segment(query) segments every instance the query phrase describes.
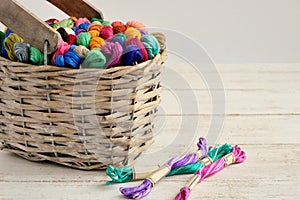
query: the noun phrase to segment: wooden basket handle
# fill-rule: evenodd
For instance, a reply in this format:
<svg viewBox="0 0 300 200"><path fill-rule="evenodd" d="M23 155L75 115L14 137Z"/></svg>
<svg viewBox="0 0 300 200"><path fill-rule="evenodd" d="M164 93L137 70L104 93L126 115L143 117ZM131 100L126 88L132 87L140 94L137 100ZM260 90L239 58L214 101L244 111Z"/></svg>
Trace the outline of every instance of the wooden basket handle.
<svg viewBox="0 0 300 200"><path fill-rule="evenodd" d="M60 42L61 38L60 34L52 29L51 27L28 10L26 9L20 4L15 0L0 0L0 21L10 29L17 34L27 42L33 46L44 52L44 48L45 42L48 42L48 46L47 51L49 54L55 52Z"/></svg>
<svg viewBox="0 0 300 200"><path fill-rule="evenodd" d="M97 18L104 19L103 14L102 12L87 1L85 0L79 0L73 1L75 0L46 0L64 12L70 16L73 16L78 18L80 17L93 18Z"/></svg>
<svg viewBox="0 0 300 200"><path fill-rule="evenodd" d="M47 48L47 53L50 54L56 51L61 40L61 37L59 33L55 31L48 25L31 12L25 8L19 3L15 0L0 0L0 20L4 25L8 27L22 38L33 46L44 52L44 47L46 42L48 43ZM74 3L74 0L46 0L56 6L67 14L71 16L80 17L82 16L90 18L94 17L103 19L103 15L102 12L93 7L93 6L84 0L76 0Z"/></svg>

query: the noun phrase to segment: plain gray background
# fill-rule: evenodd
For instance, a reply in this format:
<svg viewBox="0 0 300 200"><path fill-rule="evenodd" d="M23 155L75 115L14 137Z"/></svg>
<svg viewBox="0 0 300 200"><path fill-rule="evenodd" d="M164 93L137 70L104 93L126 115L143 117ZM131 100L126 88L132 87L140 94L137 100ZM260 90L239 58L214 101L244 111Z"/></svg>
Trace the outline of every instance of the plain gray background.
<svg viewBox="0 0 300 200"><path fill-rule="evenodd" d="M225 0L187 0L183 1L175 0L171 1L155 0L148 1L134 0L127 1L115 0L90 0L95 6L102 10L107 20L119 20L123 21L134 20L140 21L151 27L162 27L181 32L203 46L214 62L218 64L235 63L300 63L300 0ZM62 19L67 18L63 13L47 3L45 0L17 0L34 13L44 20L51 17Z"/></svg>

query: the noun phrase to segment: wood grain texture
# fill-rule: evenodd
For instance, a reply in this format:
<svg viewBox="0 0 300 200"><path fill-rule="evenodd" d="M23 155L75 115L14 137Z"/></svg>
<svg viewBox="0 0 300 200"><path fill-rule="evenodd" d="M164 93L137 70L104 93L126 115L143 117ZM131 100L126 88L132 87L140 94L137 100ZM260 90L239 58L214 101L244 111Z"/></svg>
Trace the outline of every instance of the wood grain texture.
<svg viewBox="0 0 300 200"><path fill-rule="evenodd" d="M48 41L47 53L50 54L56 51L60 42L61 38L60 34L54 30L35 15L21 5L21 4L14 0L6 1L8 0L0 0L1 7L0 8L0 21L8 27L14 32L16 33L27 42L33 46L44 52L44 47L45 41Z"/></svg>
<svg viewBox="0 0 300 200"><path fill-rule="evenodd" d="M51 3L64 12L70 16L73 16L78 18L82 17L93 18L97 18L104 19L102 12L90 3L88 1L82 0L76 0L75 2L72 0L46 0Z"/></svg>
<svg viewBox="0 0 300 200"><path fill-rule="evenodd" d="M245 163L230 167L199 184L192 193L191 200L202 199L254 199L289 199L299 199L300 195L299 189L300 179L299 165L300 145L300 114L299 105L300 95L299 90L300 64L290 65L224 65L219 67L220 74L224 81L225 91L227 99L224 125L218 143L226 142L240 145L246 151L247 159ZM104 184L107 179L104 171L92 171L88 172L71 169L48 163L34 163L5 152L0 152L0 199L91 199L118 200L124 199L118 191L119 186L133 186L137 183L122 184L105 187ZM187 149L193 149L195 146L187 146L183 144L175 147L173 151L164 151L167 145L172 145L172 140L179 134L178 129L182 120L199 121L196 131L187 127L185 132L191 131L195 132L194 137L206 136L211 120L211 107L208 93L199 80L197 86L197 77L189 70L182 70L182 74L190 78L194 84L192 88L176 88L175 93L178 92L186 98L189 91L195 92L198 99L199 111L194 111L183 113L176 107L177 103L171 91L165 90L162 97L163 103L160 108L166 111L161 112L157 119L158 124L156 140L147 153L161 152L161 157L169 157L181 153ZM185 176L175 176L164 179L154 188L152 193L144 199L149 200L172 200L179 190L186 182L190 175ZM147 170L153 167L153 160L144 160L142 156L137 164L139 168ZM164 83L168 83L165 76ZM223 117L218 115L214 117Z"/></svg>

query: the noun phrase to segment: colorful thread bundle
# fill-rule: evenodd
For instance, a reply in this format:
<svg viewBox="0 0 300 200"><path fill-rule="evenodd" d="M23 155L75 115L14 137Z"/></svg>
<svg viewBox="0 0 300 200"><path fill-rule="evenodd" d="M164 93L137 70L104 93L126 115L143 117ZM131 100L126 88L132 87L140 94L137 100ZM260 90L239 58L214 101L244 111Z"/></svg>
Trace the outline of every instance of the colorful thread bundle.
<svg viewBox="0 0 300 200"><path fill-rule="evenodd" d="M115 183L124 183L136 180L146 179L148 175L152 174L150 173L146 174L135 172L135 169L132 167L125 166L125 167L117 169L110 165L107 169L106 172L107 176L111 178L112 179L111 181L107 181L106 185L109 185ZM201 158L202 158L206 157L208 149L206 145L206 139L201 137L198 142L197 145L199 153L200 152L202 152L202 156L197 156ZM174 170L174 169L169 172L169 174Z"/></svg>
<svg viewBox="0 0 300 200"><path fill-rule="evenodd" d="M112 166L108 166L106 173L112 180L107 182L107 186L113 183L123 183L132 181L145 179L142 184L136 187L121 187L120 192L128 199L140 199L150 194L151 191L155 184L159 182L163 177L181 174L195 174L185 187L181 189L181 191L174 200L188 200L191 191L197 183L210 176L220 171L231 164L244 162L246 158L245 153L237 146L232 147L230 144L226 144L216 147L207 147L205 138L200 138L198 144L198 151L202 151L202 156L197 157L197 153L184 156L181 156L170 159L167 163L158 169L148 174L142 173L136 173L133 167L126 166L122 168L116 169Z"/></svg>
<svg viewBox="0 0 300 200"><path fill-rule="evenodd" d="M243 163L246 159L245 152L241 150L241 148L237 146L235 146L230 154L228 154L222 158L221 158L216 162L197 171L195 175L190 179L186 186L181 189L179 194L175 197L175 200L188 200L189 197L192 189L196 186L196 184L201 182L208 177L213 175L218 172L222 170L226 167L232 164Z"/></svg>
<svg viewBox="0 0 300 200"><path fill-rule="evenodd" d="M51 60L51 64L60 67L67 67L75 69L81 68L109 68L119 66L131 66L153 59L161 50L159 42L153 35L149 34L145 25L136 21L131 21L124 23L120 21L110 22L95 18L90 19L70 17L69 19L59 20L52 18L44 22L60 33L62 40L55 54L49 55L48 59ZM8 29L0 33L1 51L1 56L11 60L38 65L43 65L43 54L26 42L16 34ZM84 48L84 53L80 52Z"/></svg>

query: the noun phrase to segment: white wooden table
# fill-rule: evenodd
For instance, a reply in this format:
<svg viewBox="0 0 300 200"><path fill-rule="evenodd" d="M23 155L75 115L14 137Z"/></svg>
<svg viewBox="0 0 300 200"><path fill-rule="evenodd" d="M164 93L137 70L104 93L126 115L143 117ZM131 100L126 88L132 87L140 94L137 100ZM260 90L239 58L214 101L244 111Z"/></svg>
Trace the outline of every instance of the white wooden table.
<svg viewBox="0 0 300 200"><path fill-rule="evenodd" d="M300 199L300 163L300 65L276 64L278 65L223 65L218 67L224 83L226 98L226 116L219 143L225 143L238 144L246 151L247 159L245 163L227 168L218 174L206 180L197 186L190 199L296 199ZM0 199L123 199L118 190L119 186L130 185L136 185L136 183L114 185L108 187L104 185L106 178L104 171L95 171L89 172L72 169L49 163L36 163L28 161L6 152L0 152ZM192 71L184 70L183 75L189 78L192 89L198 97L199 112L182 115L173 109L170 92L166 90L162 95L163 101L162 105L168 113L158 117L166 122L163 129L157 137L157 142L149 149L163 149L166 144L176 133L176 124L181 117L200 118L198 136L205 136L208 129L211 115L211 108L209 94L200 77L196 77ZM172 199L185 184L189 176L176 176L163 179L144 200ZM186 92L190 89L179 89L175 92ZM161 152L170 155L177 152ZM177 148L179 153L184 146ZM173 66L178 69L183 66Z"/></svg>

